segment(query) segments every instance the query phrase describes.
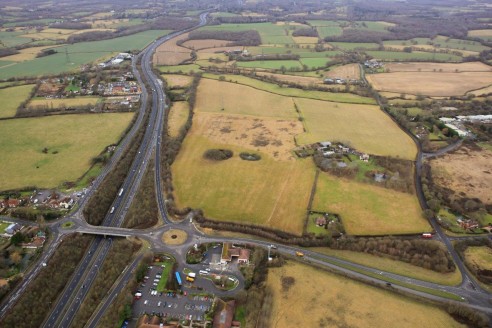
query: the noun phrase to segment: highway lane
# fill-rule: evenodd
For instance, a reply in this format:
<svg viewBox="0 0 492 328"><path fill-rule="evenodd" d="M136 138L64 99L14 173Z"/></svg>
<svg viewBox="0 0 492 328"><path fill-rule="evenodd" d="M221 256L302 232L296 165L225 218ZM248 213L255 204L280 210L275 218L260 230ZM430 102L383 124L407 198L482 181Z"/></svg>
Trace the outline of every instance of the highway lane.
<svg viewBox="0 0 492 328"><path fill-rule="evenodd" d="M121 196L117 196L112 205L113 210L107 213L102 225L105 226L115 226L117 227L121 225L134 198L149 162L162 130L165 107L165 96L157 78L151 80L152 68L150 64L151 57L155 50L160 44L174 37L190 30L191 29L168 35L154 42L149 46L140 54L142 70L144 76L152 87L152 96L153 100L148 125L145 131L143 139L133 161L127 176L122 186L123 192ZM58 323L63 314L63 326L69 326L83 302L88 289L82 288L80 280L75 286L69 286L77 291L71 294L67 288L64 292L65 297L70 297L78 301L70 303L67 310L60 310L56 309L52 311L49 319L49 323L53 322ZM91 286L96 277L98 270L92 270L85 276L84 285ZM106 256L107 252L98 252L96 258L96 262L103 262ZM144 85L140 75L135 74L140 84ZM205 21L201 20L203 26ZM76 272L80 274L81 269ZM51 327L46 324L45 327Z"/></svg>

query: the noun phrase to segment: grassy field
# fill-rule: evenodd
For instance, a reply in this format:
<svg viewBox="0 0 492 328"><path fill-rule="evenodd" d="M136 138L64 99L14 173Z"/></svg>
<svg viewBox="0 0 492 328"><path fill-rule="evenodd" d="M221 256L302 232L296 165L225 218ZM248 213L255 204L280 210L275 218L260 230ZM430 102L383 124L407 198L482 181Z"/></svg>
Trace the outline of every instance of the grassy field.
<svg viewBox="0 0 492 328"><path fill-rule="evenodd" d="M402 40L386 41L382 44L392 46L396 45L400 46L426 47L424 46L430 47L430 49L448 49L457 51L474 52L479 52L490 49L486 46L483 46L480 42L474 41L455 39L450 38L443 36L438 36L434 39L426 38L416 38L409 40ZM470 30L470 35L475 33Z"/></svg>
<svg viewBox="0 0 492 328"><path fill-rule="evenodd" d="M188 37L188 32L179 36L173 38L163 43L157 48L155 53L153 59L154 64L159 65L178 65L187 60L191 58L191 50L187 48L178 45L176 42L186 40Z"/></svg>
<svg viewBox="0 0 492 328"><path fill-rule="evenodd" d="M197 106L197 111L214 112L218 112L249 115L272 117L295 118L296 116L292 100L286 97L262 91L243 85L207 79L201 79L198 89ZM246 99L254 99L254 101L243 101Z"/></svg>
<svg viewBox="0 0 492 328"><path fill-rule="evenodd" d="M133 117L133 113L69 115L35 118L27 118L3 121L0 122L0 129L3 135L13 137L0 139L0 148L3 154L0 159L0 165L3 169L0 174L0 190L10 189L36 185L40 188L53 188L65 181L75 181L89 169L91 159L104 150L106 146L117 142ZM46 146L47 152L42 152Z"/></svg>
<svg viewBox="0 0 492 328"><path fill-rule="evenodd" d="M29 48L21 49L18 54L2 57L2 60L4 60L16 62L20 62L28 60L32 60L36 58L36 57L42 50L50 48L56 48L52 46L42 46L40 47L33 47Z"/></svg>
<svg viewBox="0 0 492 328"><path fill-rule="evenodd" d="M183 75L175 74L165 74L161 75L165 80L168 87L173 88L182 88L186 87L191 83L192 79L192 77Z"/></svg>
<svg viewBox="0 0 492 328"><path fill-rule="evenodd" d="M199 134L200 127L194 123L172 168L177 205L203 209L206 216L218 220L232 221L263 225L298 234L302 232L304 217L314 176L313 163L307 160L301 161L277 161L265 154L261 154L262 159L254 162L241 160L238 155L240 151L251 151L256 149L236 147L226 143L214 143ZM234 152L234 157L225 161L217 162L211 162L203 158L203 153L209 148L227 148Z"/></svg>
<svg viewBox="0 0 492 328"><path fill-rule="evenodd" d="M276 84L265 82L239 75L224 75L227 81L229 81L248 86L271 93L284 96L296 98L304 98L321 100L335 102L362 104L375 104L375 99L364 97L349 93L334 93L319 91L313 91L297 89L295 88L281 87ZM209 78L218 79L218 75L207 74L203 75Z"/></svg>
<svg viewBox="0 0 492 328"><path fill-rule="evenodd" d="M35 98L30 101L27 106L28 108L33 109L60 108L77 107L89 105L95 105L97 102L102 100L102 98L98 97L89 96L87 97L66 98L62 99L55 99Z"/></svg>
<svg viewBox="0 0 492 328"><path fill-rule="evenodd" d="M350 64L333 67L330 67L330 68L329 72L325 73L326 78L327 77L336 78L353 79L357 80L361 79L360 65L353 63L355 64Z"/></svg>
<svg viewBox="0 0 492 328"><path fill-rule="evenodd" d="M375 43L359 43L339 42L330 42L331 45L337 48L347 51L349 51L361 49L377 49L379 44Z"/></svg>
<svg viewBox="0 0 492 328"><path fill-rule="evenodd" d="M370 50L365 52L366 54L380 60L395 61L401 60L403 61L420 60L424 60L433 61L433 60L445 62L459 62L463 59L461 57L456 55L443 53L423 52L414 51L410 53L405 52L391 51L384 51Z"/></svg>
<svg viewBox="0 0 492 328"><path fill-rule="evenodd" d="M168 132L171 137L175 137L178 136L180 130L184 125L189 115L189 107L188 103L184 101L178 102L173 102L168 115Z"/></svg>
<svg viewBox="0 0 492 328"><path fill-rule="evenodd" d="M259 68L266 69L279 70L283 67L288 70L291 68L303 68L300 62L296 60L266 60L264 61L255 61L237 62L237 67L254 68Z"/></svg>
<svg viewBox="0 0 492 328"><path fill-rule="evenodd" d="M461 281L461 276L459 270L448 274L443 274L407 263L365 253L341 250L335 250L328 248L313 248L312 250L321 253L343 259L366 266L401 275L425 281L451 286L458 285Z"/></svg>
<svg viewBox="0 0 492 328"><path fill-rule="evenodd" d="M230 24L212 25L206 26L200 29L207 30L219 30L236 31L255 30L259 32L261 39L263 44L278 44L293 43L292 37L286 34L285 30L287 27L282 25L278 25L274 23L252 23L250 24Z"/></svg>
<svg viewBox="0 0 492 328"><path fill-rule="evenodd" d="M322 67L326 67L330 61L328 58L301 58L300 61L302 65L305 65L314 70L315 69Z"/></svg>
<svg viewBox="0 0 492 328"><path fill-rule="evenodd" d="M358 150L372 154L386 156L398 157L406 159L414 159L417 151L414 143L411 138L407 135L385 114L376 106L371 105L349 104L326 102L316 100L299 98L294 100L301 112L307 132L297 137L298 144L307 144L322 141L340 141Z"/></svg>
<svg viewBox="0 0 492 328"><path fill-rule="evenodd" d="M166 73L182 73L199 72L200 70L200 66L195 64L187 64L189 65L184 65L164 66L159 66L158 68L161 72Z"/></svg>
<svg viewBox="0 0 492 328"><path fill-rule="evenodd" d="M490 42L491 40L492 42L492 29L482 29L480 30L472 30L468 31L468 36L477 37Z"/></svg>
<svg viewBox="0 0 492 328"><path fill-rule="evenodd" d="M316 29L320 38L323 39L327 37L335 36L339 36L342 35L342 28L341 28L338 26L317 26Z"/></svg>
<svg viewBox="0 0 492 328"><path fill-rule="evenodd" d="M482 88L492 84L492 74L489 72L459 72L455 73L441 72L392 72L386 73L366 75L368 82L371 83L376 90L412 94L416 95L419 94L431 96L450 96L463 95L468 91Z"/></svg>
<svg viewBox="0 0 492 328"><path fill-rule="evenodd" d="M452 319L449 315L439 308L374 287L295 262L289 262L282 267L269 269L267 285L273 294L270 314L272 323L277 327L414 327L422 325L438 328L465 327ZM289 277L293 283L288 287L281 283Z"/></svg>
<svg viewBox="0 0 492 328"><path fill-rule="evenodd" d="M33 85L22 85L24 86L8 87L10 88L0 89L0 99L2 99L2 105L0 111L0 118L11 117L15 116L18 107L22 102L26 100L30 93L33 88Z"/></svg>
<svg viewBox="0 0 492 328"><path fill-rule="evenodd" d="M170 32L167 30L151 30L128 36L108 40L87 42L78 43L57 48L58 53L53 55L22 62L7 66L0 67L0 79L5 79L18 76L37 76L45 74L57 74L68 71L78 70L80 65L89 63L97 60L103 57L108 57L115 53L137 49L141 49L157 38ZM69 63L66 59L65 48L69 56Z"/></svg>
<svg viewBox="0 0 492 328"><path fill-rule="evenodd" d="M371 235L413 233L421 233L429 230L430 226L422 216L420 207L416 196L409 194L344 179L339 179L324 173L319 175L316 192L312 210L339 214L347 233L353 235Z"/></svg>
<svg viewBox="0 0 492 328"><path fill-rule="evenodd" d="M492 249L485 246L479 247L468 247L465 252L465 257L467 261L478 268L482 270L492 270Z"/></svg>

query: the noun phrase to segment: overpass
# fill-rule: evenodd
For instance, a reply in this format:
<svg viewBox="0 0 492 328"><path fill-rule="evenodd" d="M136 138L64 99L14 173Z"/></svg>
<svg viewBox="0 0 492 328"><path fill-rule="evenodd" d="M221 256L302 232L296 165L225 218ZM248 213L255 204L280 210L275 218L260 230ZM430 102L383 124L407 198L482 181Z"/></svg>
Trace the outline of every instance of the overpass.
<svg viewBox="0 0 492 328"><path fill-rule="evenodd" d="M128 229L118 229L107 227L93 228L81 227L76 228L76 232L83 234L96 235L105 237L127 237L132 236L137 234Z"/></svg>

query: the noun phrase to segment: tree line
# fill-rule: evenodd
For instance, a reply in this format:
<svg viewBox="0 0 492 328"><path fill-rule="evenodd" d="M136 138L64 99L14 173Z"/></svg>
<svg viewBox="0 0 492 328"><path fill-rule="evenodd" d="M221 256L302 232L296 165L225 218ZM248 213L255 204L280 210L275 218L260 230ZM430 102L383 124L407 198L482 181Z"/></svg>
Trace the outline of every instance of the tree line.
<svg viewBox="0 0 492 328"><path fill-rule="evenodd" d="M261 44L261 38L257 30L235 31L225 31L203 30L196 30L189 33L188 39L191 40L217 39L220 40L231 41L231 46L257 46Z"/></svg>
<svg viewBox="0 0 492 328"><path fill-rule="evenodd" d="M31 283L27 287L11 310L0 320L0 326L8 328L21 328L40 327L56 302L56 299L65 287L83 256L93 237L85 235L74 234L64 238L63 242L59 246L49 261L47 266L45 266Z"/></svg>

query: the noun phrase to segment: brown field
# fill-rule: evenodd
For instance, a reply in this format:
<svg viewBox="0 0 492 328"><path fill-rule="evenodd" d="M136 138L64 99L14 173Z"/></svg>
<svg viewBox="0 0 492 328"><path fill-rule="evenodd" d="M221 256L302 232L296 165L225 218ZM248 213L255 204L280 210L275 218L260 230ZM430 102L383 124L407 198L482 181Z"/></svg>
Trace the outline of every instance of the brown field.
<svg viewBox="0 0 492 328"><path fill-rule="evenodd" d="M199 135L204 136L215 143L225 143L244 148L250 148L269 155L276 160L294 160L294 156L291 152L295 147L294 137L303 131L302 124L297 120L290 119L260 118L240 115L213 113L197 113L194 117L194 122L197 122L201 129L196 131Z"/></svg>
<svg viewBox="0 0 492 328"><path fill-rule="evenodd" d="M323 82L321 78L291 75L283 74L278 74L266 72L257 72L256 75L261 76L271 76L280 81L295 83L303 85L319 84L323 84Z"/></svg>
<svg viewBox="0 0 492 328"><path fill-rule="evenodd" d="M472 30L468 31L468 35L470 36L477 37L492 37L492 29L483 29L479 30Z"/></svg>
<svg viewBox="0 0 492 328"><path fill-rule="evenodd" d="M291 261L279 268L270 268L267 280L267 289L272 292L270 307L270 327L407 327L411 328L422 326L438 328L467 327L458 323L444 311L434 306L395 294L383 289L374 287L309 266ZM293 282L289 285L285 284L286 278Z"/></svg>
<svg viewBox="0 0 492 328"><path fill-rule="evenodd" d="M472 94L476 96L480 96L487 95L492 93L492 85L481 89L470 91L466 94Z"/></svg>
<svg viewBox="0 0 492 328"><path fill-rule="evenodd" d="M400 98L400 97L402 94L403 93L385 92L379 92L380 95L388 99ZM405 99L409 99L414 100L417 98L415 95L403 94L405 95Z"/></svg>
<svg viewBox="0 0 492 328"><path fill-rule="evenodd" d="M300 44L315 44L317 43L319 39L316 37L303 37L297 36L299 37L292 37L295 43Z"/></svg>
<svg viewBox="0 0 492 328"><path fill-rule="evenodd" d="M40 47L36 47L21 49L18 54L2 57L2 60L9 61L13 61L17 62L29 60L36 58L37 54L43 50L44 49L50 48L54 48L57 46L42 46Z"/></svg>
<svg viewBox="0 0 492 328"><path fill-rule="evenodd" d="M389 69L389 72L438 72L442 69L442 72L456 72L457 69L459 73L460 72L492 72L492 68L489 66L480 62L452 63L436 63L414 62L404 62L400 63L386 63L385 68Z"/></svg>
<svg viewBox="0 0 492 328"><path fill-rule="evenodd" d="M207 64L203 66L215 65L213 66L218 66L218 64L209 62L208 59L212 58L213 59L219 59L223 61L224 62L228 62L228 58L225 54L221 53L217 53L209 52L210 53L204 52L197 52L197 60L196 62L200 61L207 60ZM233 64L231 63L230 63L231 65Z"/></svg>
<svg viewBox="0 0 492 328"><path fill-rule="evenodd" d="M463 95L468 91L478 89L492 84L492 72L462 72L456 73L434 72L395 72L393 73L386 73L367 75L367 79L376 90L394 92L400 93L419 94L431 96L446 96Z"/></svg>
<svg viewBox="0 0 492 328"><path fill-rule="evenodd" d="M303 115L306 132L297 137L298 144L308 144L323 141L339 141L361 151L376 155L398 157L411 160L415 159L417 149L411 138L407 135L385 114L376 105L350 104L327 102L317 100L298 98L295 102Z"/></svg>
<svg viewBox="0 0 492 328"><path fill-rule="evenodd" d="M385 50L390 51L393 49L399 50L403 50L407 47L411 47L416 51L423 49L427 51L432 51L440 48L437 48L433 45L421 44L423 45L418 44L420 45L390 45L384 46ZM449 50L458 52L462 54L464 56L470 56L477 55L480 53L476 51L461 50L463 49L454 48L450 48Z"/></svg>
<svg viewBox="0 0 492 328"><path fill-rule="evenodd" d="M484 246L478 247L468 247L464 253L466 260L478 269L481 270L492 270L492 249L488 247Z"/></svg>
<svg viewBox="0 0 492 328"><path fill-rule="evenodd" d="M168 86L168 87L175 88L182 88L186 87L191 83L192 79L192 77L186 75L172 74L162 74L161 76L165 79Z"/></svg>
<svg viewBox="0 0 492 328"><path fill-rule="evenodd" d="M284 161L274 159L266 153L258 153L263 157L258 161L246 161L239 158L238 154L243 151L255 152L255 147L249 146L245 148L234 146L225 142L217 143L199 134L205 128L194 118L194 122L172 167L176 204L181 207L186 206L202 209L206 216L217 220L232 221L267 226L301 235L310 192L314 178L314 168L311 160ZM214 162L204 159L203 154L206 150L212 148L224 148L232 150L235 154L232 158L224 161Z"/></svg>
<svg viewBox="0 0 492 328"><path fill-rule="evenodd" d="M188 118L189 114L189 106L187 102L183 101L173 102L168 115L168 132L171 137L175 137L179 135L178 134L181 128L186 122Z"/></svg>
<svg viewBox="0 0 492 328"><path fill-rule="evenodd" d="M177 45L176 42L182 40L186 40L188 37L188 33L185 33L170 40L165 42L158 47L153 57L154 64L159 65L177 65L191 58L191 50Z"/></svg>
<svg viewBox="0 0 492 328"><path fill-rule="evenodd" d="M238 84L208 79L202 79L199 83L196 110L198 112L218 112L226 114L231 113L235 114L250 115L265 117L286 118L296 118L293 102L290 97L286 97L255 89L254 88Z"/></svg>
<svg viewBox="0 0 492 328"><path fill-rule="evenodd" d="M224 40L208 39L204 39L206 40L189 40L185 42L182 44L184 47L197 50L211 48L224 47L228 46L229 42Z"/></svg>
<svg viewBox="0 0 492 328"><path fill-rule="evenodd" d="M341 66L335 67L325 74L326 77L335 78L354 79L358 80L361 78L360 75L360 68L358 64L354 63L353 64L349 64Z"/></svg>
<svg viewBox="0 0 492 328"><path fill-rule="evenodd" d="M470 198L477 198L486 204L492 204L492 195L491 191L492 181L492 151L483 149L485 150L472 149L466 146L463 146L453 153L449 153L445 155L432 160L430 162L432 169L432 174L434 182L438 185L453 190L457 195L463 193Z"/></svg>
<svg viewBox="0 0 492 328"><path fill-rule="evenodd" d="M243 47L235 47L229 46L231 47L219 47L211 48L201 49L197 51L198 54L203 53L222 53L226 51L235 50Z"/></svg>
<svg viewBox="0 0 492 328"><path fill-rule="evenodd" d="M33 109L56 108L61 108L75 106L95 105L100 99L99 97L78 97L76 98L52 99L34 99L29 102L27 106L28 108Z"/></svg>

